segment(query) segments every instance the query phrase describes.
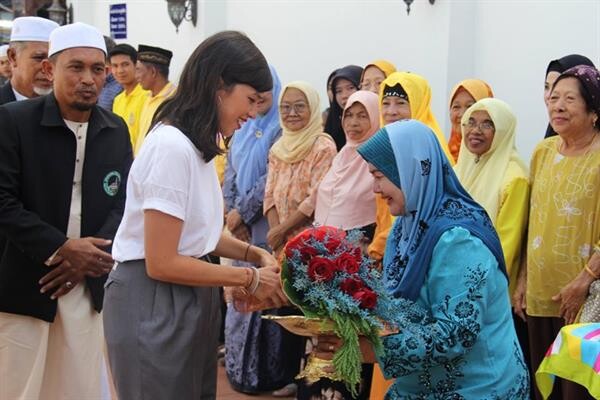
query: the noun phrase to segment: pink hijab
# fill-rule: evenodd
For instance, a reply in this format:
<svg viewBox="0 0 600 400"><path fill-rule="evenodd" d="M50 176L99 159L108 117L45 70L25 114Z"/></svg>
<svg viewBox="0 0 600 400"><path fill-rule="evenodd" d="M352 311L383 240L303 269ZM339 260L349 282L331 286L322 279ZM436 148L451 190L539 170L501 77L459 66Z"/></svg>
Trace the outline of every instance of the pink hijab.
<svg viewBox="0 0 600 400"><path fill-rule="evenodd" d="M353 140L346 134L346 144L335 157L330 169L321 182L318 188L315 215L315 224L332 226L346 230L360 228L375 223L376 219L376 210L375 195L372 190L373 181L366 162L356 151L358 146L369 139L379 128L379 120L378 97L375 93L360 90L354 93L349 97L344 110L342 121L349 107L358 102L364 106L368 114L370 122L370 130L359 140Z"/></svg>

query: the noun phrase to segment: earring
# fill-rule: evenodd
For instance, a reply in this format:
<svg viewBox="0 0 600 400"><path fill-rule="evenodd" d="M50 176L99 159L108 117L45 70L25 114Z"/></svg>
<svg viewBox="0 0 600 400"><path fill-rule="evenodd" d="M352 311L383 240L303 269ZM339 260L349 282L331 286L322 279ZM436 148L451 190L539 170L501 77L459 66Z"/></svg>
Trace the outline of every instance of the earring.
<svg viewBox="0 0 600 400"><path fill-rule="evenodd" d="M222 100L220 96L218 94L217 98L218 97L219 104L222 104Z"/></svg>

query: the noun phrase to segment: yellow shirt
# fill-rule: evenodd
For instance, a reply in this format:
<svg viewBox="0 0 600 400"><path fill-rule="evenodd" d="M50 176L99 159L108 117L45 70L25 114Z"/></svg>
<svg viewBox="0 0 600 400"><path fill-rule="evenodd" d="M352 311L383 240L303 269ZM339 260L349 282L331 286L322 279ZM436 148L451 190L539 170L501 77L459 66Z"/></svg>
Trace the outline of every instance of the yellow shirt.
<svg viewBox="0 0 600 400"><path fill-rule="evenodd" d="M368 249L369 256L377 261L382 261L389 232L392 226L394 219L390 212L387 202L378 193L376 196L376 229L374 233L374 238Z"/></svg>
<svg viewBox="0 0 600 400"><path fill-rule="evenodd" d="M534 316L559 317L559 303L550 299L579 274L591 256L600 236L600 150L592 150L581 156L565 157L558 153L559 136L542 141L536 148L531 163L531 204L530 208L527 256L527 314Z"/></svg>
<svg viewBox="0 0 600 400"><path fill-rule="evenodd" d="M138 153L151 124L154 114L162 102L174 94L176 87L169 81L162 90L155 96L149 95L146 99L142 108L140 118L140 122L138 134L135 140L134 153L134 157Z"/></svg>
<svg viewBox="0 0 600 400"><path fill-rule="evenodd" d="M529 212L529 200L530 188L528 179L522 176L518 176L513 178L504 185L502 190L499 210L494 224L500 240L505 260L506 267L509 280L509 292L511 296L514 292L520 266L522 245L525 238Z"/></svg>
<svg viewBox="0 0 600 400"><path fill-rule="evenodd" d="M145 102L150 92L143 90L141 86L138 83L133 90L128 94L123 90L119 95L115 97L113 105L113 112L123 118L127 125L129 132L132 145L132 148L135 148L135 140L139 134L140 115Z"/></svg>
<svg viewBox="0 0 600 400"><path fill-rule="evenodd" d="M223 138L219 136L218 143L219 147L224 150L224 153L215 157L215 161L214 163L221 186L223 185L224 179L224 175L227 163L227 155L228 149L224 142Z"/></svg>

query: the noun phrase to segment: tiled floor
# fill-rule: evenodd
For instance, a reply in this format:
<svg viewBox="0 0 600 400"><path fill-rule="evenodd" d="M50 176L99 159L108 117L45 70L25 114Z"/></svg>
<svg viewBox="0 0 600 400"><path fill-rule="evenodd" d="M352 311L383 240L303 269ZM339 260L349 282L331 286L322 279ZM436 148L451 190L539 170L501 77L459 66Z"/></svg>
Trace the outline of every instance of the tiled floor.
<svg viewBox="0 0 600 400"><path fill-rule="evenodd" d="M242 394L235 391L231 388L227 379L225 371L223 366L219 365L218 370L217 397L218 400L253 400L274 399L278 398L265 394L260 396L256 395L251 396Z"/></svg>

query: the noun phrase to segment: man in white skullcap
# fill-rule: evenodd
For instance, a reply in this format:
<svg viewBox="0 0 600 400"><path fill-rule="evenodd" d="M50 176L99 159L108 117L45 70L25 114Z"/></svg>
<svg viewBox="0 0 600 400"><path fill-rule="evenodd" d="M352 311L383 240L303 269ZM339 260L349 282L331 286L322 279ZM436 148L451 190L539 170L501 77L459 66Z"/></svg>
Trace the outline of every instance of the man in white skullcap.
<svg viewBox="0 0 600 400"><path fill-rule="evenodd" d="M10 80L12 73L11 67L7 55L8 45L2 45L0 48L0 86L4 85L4 84Z"/></svg>
<svg viewBox="0 0 600 400"><path fill-rule="evenodd" d="M48 55L48 41L51 32L60 25L50 20L38 17L21 17L14 20L11 32L10 42L7 54L12 68L12 75L9 85L3 86L0 90L0 105L13 101L22 100L48 94L51 90L51 84L42 71L41 63Z"/></svg>
<svg viewBox="0 0 600 400"><path fill-rule="evenodd" d="M25 101L8 103L0 107L0 231L8 240L0 261L0 399L103 399L102 374L105 369L103 353L103 333L100 313L103 301L103 285L113 262L110 253L110 243L116 232L124 210L126 180L132 159L132 151L127 127L122 119L96 105L106 74L105 62L106 52L103 37L96 28L80 23L59 27L50 34L48 58L42 62L45 74L53 82L52 94Z"/></svg>

